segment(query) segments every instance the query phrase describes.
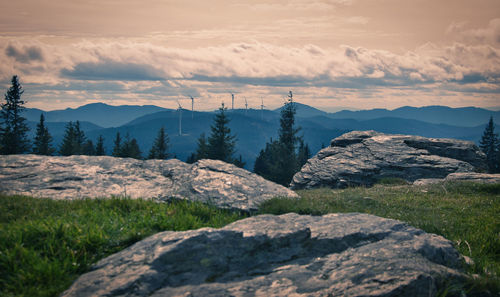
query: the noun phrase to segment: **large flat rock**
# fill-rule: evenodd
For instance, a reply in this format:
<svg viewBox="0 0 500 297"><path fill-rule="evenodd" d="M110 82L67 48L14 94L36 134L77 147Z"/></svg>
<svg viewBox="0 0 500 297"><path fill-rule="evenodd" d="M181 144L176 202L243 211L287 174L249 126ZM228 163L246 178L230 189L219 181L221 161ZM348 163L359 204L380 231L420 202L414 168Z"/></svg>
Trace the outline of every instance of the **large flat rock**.
<svg viewBox="0 0 500 297"><path fill-rule="evenodd" d="M452 173L463 172L480 172L486 170L485 156L474 143L453 139L438 139L407 135L393 135L372 131L352 131L332 140L330 146L322 150L315 156L309 160L293 178L291 185L292 189L325 187L340 188L361 185L371 186L378 180L385 178L402 178L410 182L424 178L444 178Z"/></svg>
<svg viewBox="0 0 500 297"><path fill-rule="evenodd" d="M460 172L458 173L453 173L449 174L446 178L442 179L435 178L433 179L419 179L413 182L414 185L427 185L446 182L471 182L487 184L496 184L500 183L500 174L492 174L469 172Z"/></svg>
<svg viewBox="0 0 500 297"><path fill-rule="evenodd" d="M262 215L238 221L220 229L206 228L182 232L162 232L145 239L122 251L98 262L91 271L79 277L63 296L269 296L433 296L465 278L460 271L460 256L449 241L440 236L426 233L402 222L364 214L351 213L316 216L289 214L279 216Z"/></svg>
<svg viewBox="0 0 500 297"><path fill-rule="evenodd" d="M8 194L17 194L58 199L71 199L122 196L137 198L166 200L172 198L187 199L209 203L221 208L236 209L247 211L256 210L259 204L268 199L278 196L297 197L296 193L286 188L264 179L257 175L227 163L215 160L201 160L193 164L188 164L175 159L167 160L141 160L103 156L73 156L67 157L24 155L9 155L0 157L0 192Z"/></svg>

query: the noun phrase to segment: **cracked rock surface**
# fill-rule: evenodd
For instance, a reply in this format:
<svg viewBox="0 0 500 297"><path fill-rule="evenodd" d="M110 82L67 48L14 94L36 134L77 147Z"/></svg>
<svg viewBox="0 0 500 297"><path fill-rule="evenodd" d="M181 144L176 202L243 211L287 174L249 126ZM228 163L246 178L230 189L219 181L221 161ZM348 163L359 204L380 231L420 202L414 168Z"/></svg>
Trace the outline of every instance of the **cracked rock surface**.
<svg viewBox="0 0 500 297"><path fill-rule="evenodd" d="M231 164L216 160L201 160L193 164L188 164L175 159L167 160L139 160L127 158L118 158L107 156L72 156L68 157L25 155L9 155L0 157L0 192L58 199L69 199L123 196L138 198L166 200L171 198L184 199L209 203L221 208L236 209L247 211L256 210L260 203L276 196L298 197L295 192Z"/></svg>
<svg viewBox="0 0 500 297"><path fill-rule="evenodd" d="M451 139L438 139L407 135L397 135L385 134L374 131L352 131L332 140L330 146L321 150L317 155L310 159L293 178L291 185L291 189L298 189L323 187L340 188L361 185L371 186L378 180L382 178L402 178L410 182L425 178L444 178L452 173L467 172L479 172L486 171L485 156L473 142Z"/></svg>
<svg viewBox="0 0 500 297"><path fill-rule="evenodd" d="M500 174L474 173L476 172L461 172L457 173L453 173L449 174L446 178L442 179L419 179L413 182L414 185L426 185L440 183L450 181L468 181L478 183L493 184L500 183Z"/></svg>
<svg viewBox="0 0 500 297"><path fill-rule="evenodd" d="M351 213L316 216L288 214L278 216L260 215L235 222L220 229L205 228L181 232L168 231L156 234L98 262L91 271L79 277L62 296L434 296L447 285L463 281L465 276L460 272L460 256L449 241L440 236L429 234L399 221L382 218L366 214Z"/></svg>

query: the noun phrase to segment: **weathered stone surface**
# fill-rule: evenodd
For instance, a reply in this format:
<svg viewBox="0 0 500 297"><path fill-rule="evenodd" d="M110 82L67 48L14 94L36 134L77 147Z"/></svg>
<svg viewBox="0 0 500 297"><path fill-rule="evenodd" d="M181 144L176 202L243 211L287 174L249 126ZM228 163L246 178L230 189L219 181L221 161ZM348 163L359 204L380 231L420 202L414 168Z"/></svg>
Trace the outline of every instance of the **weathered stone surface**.
<svg viewBox="0 0 500 297"><path fill-rule="evenodd" d="M352 185L371 185L379 179L387 177L396 177L405 179L410 182L423 178L445 178L449 173L481 171L486 170L485 155L471 142L452 139L437 139L406 135L393 135L385 134L374 131L355 131L343 135L331 141L331 146L321 150L317 155L310 159L294 177L291 184L292 189L324 187L340 188Z"/></svg>
<svg viewBox="0 0 500 297"><path fill-rule="evenodd" d="M138 160L126 158L117 158L106 156L84 156L54 157L30 155L11 155L0 157L0 192L58 199L70 199L118 196L128 196L132 198L151 198L163 200L173 198L188 199L213 204L222 208L232 208L248 211L255 210L261 202L276 196L298 197L296 193L286 188L266 180L257 175L227 163L215 160L201 160L193 164L188 164L175 159L167 160Z"/></svg>
<svg viewBox="0 0 500 297"><path fill-rule="evenodd" d="M417 185L426 185L439 183L449 181L469 181L473 182L482 183L493 184L500 183L500 174L488 174L484 173L466 172L455 173L449 174L446 178L442 179L421 179L417 180L412 184Z"/></svg>
<svg viewBox="0 0 500 297"><path fill-rule="evenodd" d="M438 291L457 282L463 281L465 277L460 271L460 256L449 241L440 236L426 233L401 222L364 214L351 213L316 216L289 214L278 216L262 215L238 221L220 229L206 228L182 232L163 232L152 236L120 252L98 262L89 273L80 276L62 296L427 296L435 296Z"/></svg>

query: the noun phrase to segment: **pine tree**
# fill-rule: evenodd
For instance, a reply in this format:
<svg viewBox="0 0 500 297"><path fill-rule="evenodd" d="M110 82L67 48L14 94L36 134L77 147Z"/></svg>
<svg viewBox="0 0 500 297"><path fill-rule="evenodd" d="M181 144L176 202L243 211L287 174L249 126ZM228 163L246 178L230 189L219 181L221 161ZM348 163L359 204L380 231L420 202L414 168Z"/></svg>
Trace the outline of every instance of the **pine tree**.
<svg viewBox="0 0 500 297"><path fill-rule="evenodd" d="M130 137L129 133L127 133L123 142L119 150L119 157L141 159L142 157L142 152L141 152L136 139L134 138L130 139Z"/></svg>
<svg viewBox="0 0 500 297"><path fill-rule="evenodd" d="M80 122L77 120L74 126L75 135L74 142L74 150L73 154L77 155L82 154L84 154L83 147L86 141L86 137L83 131L80 127Z"/></svg>
<svg viewBox="0 0 500 297"><path fill-rule="evenodd" d="M304 165L311 156L311 152L309 148L308 144L304 144L304 140L300 139L300 143L297 155L298 164L299 170Z"/></svg>
<svg viewBox="0 0 500 297"><path fill-rule="evenodd" d="M116 136L114 142L114 148L113 146L112 156L117 157L121 157L121 139L119 131L118 133L117 131Z"/></svg>
<svg viewBox="0 0 500 297"><path fill-rule="evenodd" d="M52 137L49 132L47 127L45 125L45 120L43 114L41 114L39 123L37 124L37 128L35 137L34 141L33 152L34 154L43 155L52 155L55 151L51 144L52 140Z"/></svg>
<svg viewBox="0 0 500 297"><path fill-rule="evenodd" d="M64 156L74 155L78 155L83 154L83 147L85 143L86 139L84 132L81 130L79 120L74 123L70 121L66 126L65 134L62 143L60 147L59 153Z"/></svg>
<svg viewBox="0 0 500 297"><path fill-rule="evenodd" d="M288 186L295 174L307 160L310 155L310 151L308 145L304 145L302 138L297 135L301 128L295 128L295 118L296 108L293 99L292 93L290 90L288 101L281 110L280 125L278 133L279 137L276 141L271 140L259 154L254 165L254 172L262 176L267 179L285 186ZM297 144L301 144L300 145L297 153Z"/></svg>
<svg viewBox="0 0 500 297"><path fill-rule="evenodd" d="M157 136L149 153L148 159L166 159L169 157L168 150L169 142L169 138L165 131L163 126L159 131Z"/></svg>
<svg viewBox="0 0 500 297"><path fill-rule="evenodd" d="M105 152L104 143L104 139L102 135L99 135L99 138L98 138L95 150L95 155L98 156L102 156L106 154Z"/></svg>
<svg viewBox="0 0 500 297"><path fill-rule="evenodd" d="M219 113L215 115L214 123L211 127L211 134L208 139L207 156L210 159L221 160L230 163L234 161L233 157L232 157L235 151L235 136L231 134L231 129L227 126L230 120L225 113L226 109L223 103L221 108L219 108Z"/></svg>
<svg viewBox="0 0 500 297"><path fill-rule="evenodd" d="M5 95L5 103L1 105L0 117L2 121L0 127L0 154L20 154L29 151L30 145L27 135L29 129L26 123L26 119L20 115L24 110L25 101L21 100L21 96L24 92L17 76L13 76L11 80L12 86L10 87Z"/></svg>
<svg viewBox="0 0 500 297"><path fill-rule="evenodd" d="M87 140L82 146L82 155L85 155L92 156L96 155L96 151L92 141L91 140Z"/></svg>
<svg viewBox="0 0 500 297"><path fill-rule="evenodd" d="M73 124L74 123L70 121L66 126L64 137L59 150L59 154L63 156L69 156L74 154L75 133L75 129Z"/></svg>
<svg viewBox="0 0 500 297"><path fill-rule="evenodd" d="M197 147L196 152L191 154L188 158L186 162L190 164L202 159L207 159L208 157L208 144L207 139L205 135L205 133L202 133L198 139L197 142Z"/></svg>
<svg viewBox="0 0 500 297"><path fill-rule="evenodd" d="M500 143L498 134L494 130L494 126L493 118L491 117L484 131L479 145L481 149L486 155L486 160L488 167L489 172L494 173L500 172L499 160L500 156L499 149Z"/></svg>

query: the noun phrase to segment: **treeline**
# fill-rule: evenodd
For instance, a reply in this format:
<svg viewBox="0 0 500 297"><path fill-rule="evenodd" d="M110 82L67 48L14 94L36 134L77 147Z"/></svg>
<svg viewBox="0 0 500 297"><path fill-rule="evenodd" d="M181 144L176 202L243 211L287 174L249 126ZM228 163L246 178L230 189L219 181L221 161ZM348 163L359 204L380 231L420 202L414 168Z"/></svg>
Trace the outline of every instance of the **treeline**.
<svg viewBox="0 0 500 297"><path fill-rule="evenodd" d="M1 104L0 117L0 154L15 154L32 153L42 155L49 155L58 154L63 156L76 155L106 156L103 135L99 136L95 142L87 138L78 121L67 123L62 143L56 149L52 143L53 139L45 123L44 115L40 114L40 120L36 128L36 133L32 143L27 136L29 129L22 114L25 102L20 98L24 91L17 76L12 76L12 84L5 95L5 103ZM286 186L290 183L294 175L307 161L311 155L309 147L299 134L300 128L295 125L296 108L293 99L293 95L290 91L286 102L281 110L280 119L280 126L277 140L270 139L261 151L255 161L253 171L267 179ZM240 167L245 167L241 154L237 154L236 149L237 137L231 131L229 127L230 119L227 115L227 108L222 104L214 118L208 138L204 133L198 137L196 150L186 159L189 164L201 159L215 159L234 164ZM112 156L142 159L167 159L176 156L169 153L169 138L163 126L159 131L149 152L145 155L141 152L138 142L127 133L123 138L118 131L113 142ZM494 130L493 120L491 117L480 141L480 148L486 154L489 171L493 173L500 172L500 142L498 134Z"/></svg>

